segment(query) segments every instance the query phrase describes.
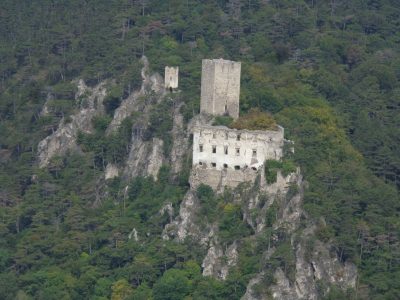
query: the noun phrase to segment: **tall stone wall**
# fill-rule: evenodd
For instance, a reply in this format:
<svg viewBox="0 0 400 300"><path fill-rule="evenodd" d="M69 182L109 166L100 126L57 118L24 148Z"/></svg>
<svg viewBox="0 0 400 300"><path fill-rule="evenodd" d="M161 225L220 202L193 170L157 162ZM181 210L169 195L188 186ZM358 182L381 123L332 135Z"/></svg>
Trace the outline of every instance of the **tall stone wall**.
<svg viewBox="0 0 400 300"><path fill-rule="evenodd" d="M176 89L178 88L179 74L179 67L172 67L166 66L165 69L165 88L168 89Z"/></svg>
<svg viewBox="0 0 400 300"><path fill-rule="evenodd" d="M282 152L284 141L284 129L278 125L277 130L263 131L254 131L230 129L224 126L216 126L198 125L193 128L193 165L209 169L222 170L237 170L250 169L257 170L264 164L265 160L270 159L280 160L283 154Z"/></svg>
<svg viewBox="0 0 400 300"><path fill-rule="evenodd" d="M204 59L206 60L202 60L202 65L201 88L201 95L200 112L207 113L213 115L214 113L214 88L215 84L214 79L215 77L214 64L212 60Z"/></svg>
<svg viewBox="0 0 400 300"><path fill-rule="evenodd" d="M213 115L229 115L235 119L239 116L240 77L241 69L241 63L222 59L213 59L215 60L204 59L202 62L201 98L201 106L200 108L201 112Z"/></svg>

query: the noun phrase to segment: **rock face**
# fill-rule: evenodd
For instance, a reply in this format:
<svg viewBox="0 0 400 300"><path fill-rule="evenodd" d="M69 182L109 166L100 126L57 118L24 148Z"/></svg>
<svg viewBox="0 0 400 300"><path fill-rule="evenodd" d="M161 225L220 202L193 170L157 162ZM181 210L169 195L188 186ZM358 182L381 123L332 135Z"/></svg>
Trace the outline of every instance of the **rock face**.
<svg viewBox="0 0 400 300"><path fill-rule="evenodd" d="M319 299L328 292L330 285L335 285L344 290L355 287L357 275L356 267L350 263L341 263L334 252L330 251L329 245L315 239L315 227L302 209L304 183L300 170L285 176L278 172L276 183L267 184L265 179L263 170L259 170L255 179L236 191L236 196L233 201L241 207L244 221L254 230L253 239L265 235L265 230L269 229L274 231L270 244L261 257L261 265L266 265L249 281L246 292L242 298L246 300L271 299ZM166 225L163 234L163 239L174 239L182 241L189 237L197 241L201 246L206 248L206 253L202 265L204 276L212 276L221 280L225 280L229 274L230 269L238 263L240 239L228 245L220 243L218 224L205 224L199 213L202 205L196 195L196 189L203 179L199 179L196 174L197 170L193 168L190 181L191 187L181 203L179 213L171 223ZM294 278L289 277L281 267L277 267L273 272L274 282L265 284L264 278L269 271L268 262L272 259L276 250L282 242L278 232L283 232L294 256L293 264ZM273 206L275 210L276 218L272 225L267 224L266 217ZM223 189L219 183L212 186L217 193L222 193ZM307 224L304 228L299 224ZM312 240L314 245L309 247ZM321 282L325 283L322 288Z"/></svg>
<svg viewBox="0 0 400 300"><path fill-rule="evenodd" d="M227 278L230 268L236 265L238 260L237 243L235 242L228 246L225 252L218 243L211 242L208 250L207 254L203 260L202 266L203 270L203 276L212 276L219 279L224 280Z"/></svg>
<svg viewBox="0 0 400 300"><path fill-rule="evenodd" d="M182 104L178 104L174 109L173 124L172 134L173 142L170 158L171 165L173 174L177 174L182 170L183 162L184 164L184 159L186 155L189 150L189 136L188 132L184 123L183 117L180 111Z"/></svg>
<svg viewBox="0 0 400 300"><path fill-rule="evenodd" d="M126 178L132 178L138 176L146 176L150 175L157 179L158 171L162 164L164 159L163 150L163 141L157 138L154 138L150 141L144 141L138 138L132 137L132 142L128 159L124 170L124 174Z"/></svg>
<svg viewBox="0 0 400 300"><path fill-rule="evenodd" d="M140 90L134 92L122 101L121 105L115 110L114 114L113 119L107 129L107 133L114 132L125 118L129 116L136 111L144 112L148 107L143 100L143 98L150 93L153 93L157 95L157 99L161 100L165 94L165 91L162 77L158 74L149 75L149 63L146 57L144 55L141 60L143 66L141 72L142 80L142 84Z"/></svg>
<svg viewBox="0 0 400 300"><path fill-rule="evenodd" d="M194 222L196 218L196 213L200 205L198 200L194 192L190 190L186 194L183 199L180 206L179 214L174 221L166 225L163 232L163 239L175 238L179 241L183 241L188 235L196 236L196 237L201 239L202 243L205 243L208 239L208 234L202 231L198 225Z"/></svg>
<svg viewBox="0 0 400 300"><path fill-rule="evenodd" d="M311 253L306 253L305 245L301 242L294 245L296 249L296 269L295 282L291 283L282 270L279 267L274 274L276 284L271 287L272 295L274 299L320 299L321 293L318 289L319 282L323 282L326 284L335 285L344 290L348 288L354 288L356 284L357 273L356 268L353 264L347 263L344 264L340 263L335 255L330 253L328 247L318 240ZM249 284L246 293L242 299L250 300L251 299L267 299L262 295L254 296L254 286L261 281L263 274L258 274ZM329 288L322 292L327 292Z"/></svg>
<svg viewBox="0 0 400 300"><path fill-rule="evenodd" d="M139 112L145 117L149 112L153 104L157 104L164 99L166 93L164 88L163 79L159 74L155 74L149 75L149 63L146 57L142 57L141 61L143 65L141 72L142 80L142 85L140 90L133 93L122 101L121 105L115 110L113 118L107 130L107 135L116 131L123 120L131 115L135 112ZM165 160L163 148L163 141L157 137L150 140L144 140L141 134L146 128L147 125L145 121L141 128L135 129L132 135L129 155L122 173L124 178L128 179L137 176L152 176L157 180L158 171ZM147 103L145 98L150 96L155 99L155 103Z"/></svg>
<svg viewBox="0 0 400 300"><path fill-rule="evenodd" d="M320 299L322 294L326 294L329 290L329 285L335 285L344 290L356 287L357 271L355 265L350 263L341 263L336 254L329 250L329 245L325 244L320 241L315 239L315 232L316 226L309 220L302 208L303 192L304 185L299 170L297 172L286 177L286 185L282 176L278 173L278 181L272 185L264 187L270 196L274 193L280 194L274 201L280 200L280 205L277 219L273 225L274 230L284 229L286 233L290 235L290 242L292 250L294 254L295 273L294 282L290 280L281 268L277 268L274 273L275 284L267 287L268 294L258 292L257 286L263 285L263 278L267 269L263 270L249 281L246 292L242 299L247 300L270 299L270 298L283 300L284 299ZM298 192L292 195L289 200L287 196L294 183L298 187ZM261 222L256 222L257 232L261 232L266 225ZM264 261L268 262L269 258L273 255L275 248L271 248ZM305 229L299 230L301 218L306 225ZM326 287L319 286L322 281Z"/></svg>
<svg viewBox="0 0 400 300"><path fill-rule="evenodd" d="M249 241L253 243L269 234L268 243L259 254L260 266L252 274L242 299L248 300L269 299L319 299L327 293L332 284L344 290L356 287L357 271L353 264L340 262L337 256L331 249L329 244L323 243L315 238L316 225L310 220L302 207L305 184L300 169L286 176L278 171L276 183L266 183L264 166L256 170L242 168L239 172L232 170L211 170L197 166L192 168L189 181L190 188L185 195L178 208L167 202L157 213L169 216L169 223L164 227L162 238L182 242L189 237L204 250L202 268L204 276L212 276L220 280L227 279L232 268L239 265L242 244ZM190 135L196 125L209 125L212 120L206 115L198 115L186 126L180 111L182 103L173 101L172 149L170 157L165 157L163 140L156 137L144 138L143 132L148 128L149 116L152 107L167 97L161 76L154 74L149 76L148 59L143 58L142 78L143 82L140 90L133 93L122 101L105 133L112 134L117 130L123 120L135 113L140 113L140 120L134 126L130 144L128 158L120 166L108 164L96 187L96 202L101 203L100 191L107 186L106 180L122 175L127 181L136 176L153 176L156 180L160 167L165 163L169 163L173 174L181 172L191 153ZM104 113L102 102L106 94L105 83L89 89L80 79L76 101L83 101L78 112L71 117L71 122L61 121L57 131L40 142L38 148L39 167L47 166L52 157L63 154L68 150L77 148L76 139L78 131L92 132L92 120L94 116ZM202 204L197 195L197 189L200 184L208 184L221 198L227 186L231 197L227 201L240 210L240 216L249 233L247 237L240 236L224 243L220 231L219 220L211 221L201 215ZM291 254L291 274L280 264L272 269L274 255L282 244L287 245ZM146 238L146 233L140 233L134 227L127 237L135 241L140 241ZM46 105L41 113L49 114ZM127 197L128 185L123 193Z"/></svg>
<svg viewBox="0 0 400 300"><path fill-rule="evenodd" d="M73 149L77 147L76 142L77 135L79 131L90 133L92 130L92 124L91 122L93 117L104 112L103 101L106 95L105 82L103 82L92 88L86 86L83 80L78 80L78 91L76 95L76 101L85 100L85 105L80 104L80 110L75 114L71 116L71 122L66 122L64 118L60 121L58 128L54 133L47 137L38 144L38 161L41 168L46 167L50 161L52 157L65 154L69 150ZM44 114L48 114L48 110L45 104L42 113Z"/></svg>
<svg viewBox="0 0 400 300"><path fill-rule="evenodd" d="M109 163L108 162L105 172L105 179L111 179L119 176L119 170L117 166L113 164Z"/></svg>

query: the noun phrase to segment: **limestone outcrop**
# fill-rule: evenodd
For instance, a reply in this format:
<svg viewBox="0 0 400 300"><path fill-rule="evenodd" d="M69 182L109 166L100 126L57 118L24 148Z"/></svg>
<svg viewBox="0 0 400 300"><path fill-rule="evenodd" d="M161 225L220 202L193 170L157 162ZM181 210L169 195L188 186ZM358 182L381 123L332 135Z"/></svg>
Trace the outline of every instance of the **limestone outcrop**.
<svg viewBox="0 0 400 300"><path fill-rule="evenodd" d="M141 60L143 66L141 70L142 84L140 90L132 92L127 98L123 100L119 107L115 110L114 114L113 119L107 129L107 133L111 133L115 131L124 119L130 116L133 112L137 111L141 112L145 112L149 107L143 99L148 95L154 93L157 99L161 100L165 94L165 91L162 77L156 73L149 76L149 63L147 58L144 55Z"/></svg>
<svg viewBox="0 0 400 300"><path fill-rule="evenodd" d="M132 141L129 154L124 171L125 178L132 178L138 176L148 176L150 175L157 179L158 172L164 160L163 149L163 140L154 137L151 141L143 141L140 139L132 137Z"/></svg>
<svg viewBox="0 0 400 300"><path fill-rule="evenodd" d="M75 149L77 146L76 141L77 135L79 131L89 133L93 130L92 125L92 120L94 116L104 113L103 102L106 95L106 82L102 82L93 88L87 87L83 80L77 81L78 91L75 98L79 106L79 111L70 117L71 121L66 121L64 117L61 120L57 130L38 144L38 163L41 168L46 167L54 156L63 155L69 150ZM47 105L45 105L42 111L43 115L48 113Z"/></svg>

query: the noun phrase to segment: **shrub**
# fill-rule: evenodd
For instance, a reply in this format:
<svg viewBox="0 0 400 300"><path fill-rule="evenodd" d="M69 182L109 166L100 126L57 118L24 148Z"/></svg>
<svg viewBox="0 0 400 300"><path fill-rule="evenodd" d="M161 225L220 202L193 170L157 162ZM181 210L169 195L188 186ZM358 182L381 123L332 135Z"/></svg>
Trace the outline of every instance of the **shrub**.
<svg viewBox="0 0 400 300"><path fill-rule="evenodd" d="M277 180L277 173L279 169L281 171L283 176L287 176L291 173L296 171L296 167L294 163L292 161L288 160L281 161L273 160L266 160L265 165L265 173L266 179L268 184L275 183Z"/></svg>
<svg viewBox="0 0 400 300"><path fill-rule="evenodd" d="M230 127L231 123L232 125L233 120L234 119L229 116L216 116L214 120L212 125L215 126L223 126Z"/></svg>
<svg viewBox="0 0 400 300"><path fill-rule="evenodd" d="M104 100L103 103L104 106L107 114L112 115L113 115L114 112L116 108L118 108L121 103L123 95L123 89L119 86L115 86L110 89L108 94Z"/></svg>
<svg viewBox="0 0 400 300"><path fill-rule="evenodd" d="M240 130L244 129L253 130L276 130L277 126L276 122L271 114L264 112L262 112L257 109L252 109L249 113L239 118L231 124L231 127Z"/></svg>

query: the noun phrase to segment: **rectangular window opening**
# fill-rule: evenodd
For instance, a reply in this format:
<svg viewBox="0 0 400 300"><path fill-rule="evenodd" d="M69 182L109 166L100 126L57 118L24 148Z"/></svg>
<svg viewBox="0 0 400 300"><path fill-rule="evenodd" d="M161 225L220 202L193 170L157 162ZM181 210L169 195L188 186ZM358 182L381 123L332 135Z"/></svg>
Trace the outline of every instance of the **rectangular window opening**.
<svg viewBox="0 0 400 300"><path fill-rule="evenodd" d="M224 151L225 155L228 155L228 146L224 146Z"/></svg>
<svg viewBox="0 0 400 300"><path fill-rule="evenodd" d="M236 138L238 142L239 140L240 142L241 136L239 133Z"/></svg>
<svg viewBox="0 0 400 300"><path fill-rule="evenodd" d="M211 163L211 166L214 168L216 168L216 163Z"/></svg>
<svg viewBox="0 0 400 300"><path fill-rule="evenodd" d="M228 165L227 164L223 164L223 166L226 170L228 167Z"/></svg>
<svg viewBox="0 0 400 300"><path fill-rule="evenodd" d="M240 148L236 148L236 155L239 156L240 154Z"/></svg>
<svg viewBox="0 0 400 300"><path fill-rule="evenodd" d="M203 152L203 145L199 145L199 152Z"/></svg>
<svg viewBox="0 0 400 300"><path fill-rule="evenodd" d="M212 146L212 153L216 153L216 146Z"/></svg>
<svg viewBox="0 0 400 300"><path fill-rule="evenodd" d="M237 165L233 168L236 170L240 170L240 166L238 165Z"/></svg>
<svg viewBox="0 0 400 300"><path fill-rule="evenodd" d="M257 151L258 150L254 149L252 151L252 157L257 157Z"/></svg>

